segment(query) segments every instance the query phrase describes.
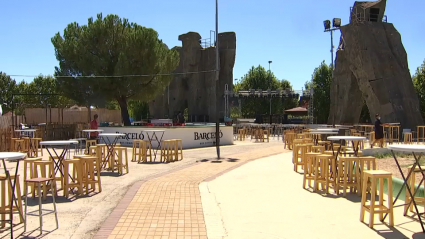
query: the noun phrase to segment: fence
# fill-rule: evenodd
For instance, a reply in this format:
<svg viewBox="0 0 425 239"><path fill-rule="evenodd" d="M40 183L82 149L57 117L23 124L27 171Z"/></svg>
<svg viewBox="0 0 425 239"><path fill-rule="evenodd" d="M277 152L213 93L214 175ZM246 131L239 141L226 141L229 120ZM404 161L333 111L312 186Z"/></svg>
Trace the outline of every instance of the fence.
<svg viewBox="0 0 425 239"><path fill-rule="evenodd" d="M12 116L8 114L9 115L6 115L0 116L0 129L4 129L9 127L12 126ZM19 117L14 117L16 121L14 122L18 125L24 122L24 117L22 116L17 116Z"/></svg>
<svg viewBox="0 0 425 239"><path fill-rule="evenodd" d="M86 123L90 122L88 115L88 111L86 108L82 110L66 109L53 108L49 109L41 108L25 108L25 121L27 124L36 125L42 123L58 123L65 124ZM91 110L91 115L98 114L99 117L98 122L107 122L122 123L120 110L96 109Z"/></svg>

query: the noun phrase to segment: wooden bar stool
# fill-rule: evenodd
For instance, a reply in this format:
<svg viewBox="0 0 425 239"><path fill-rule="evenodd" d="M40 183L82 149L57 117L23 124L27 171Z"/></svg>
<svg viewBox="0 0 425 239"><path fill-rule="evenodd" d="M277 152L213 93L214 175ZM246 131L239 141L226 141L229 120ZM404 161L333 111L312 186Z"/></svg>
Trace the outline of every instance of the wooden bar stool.
<svg viewBox="0 0 425 239"><path fill-rule="evenodd" d="M113 157L111 157L111 160L113 160L112 165L112 172L114 172L114 169L117 168L119 174L123 175L123 168L127 169L126 170L126 173L129 173L128 165L127 148L125 147L114 147L114 150Z"/></svg>
<svg viewBox="0 0 425 239"><path fill-rule="evenodd" d="M175 141L173 140L163 140L161 144L161 162L172 162L175 155L174 150Z"/></svg>
<svg viewBox="0 0 425 239"><path fill-rule="evenodd" d="M413 142L413 137L411 132L405 132L404 135L404 144L412 144Z"/></svg>
<svg viewBox="0 0 425 239"><path fill-rule="evenodd" d="M408 184L410 187L412 194L416 196L415 197L414 198L417 205L421 205L425 206L425 195L423 196L417 196L415 194L417 188L416 183L416 177L415 179L416 174L421 174L421 170L417 167L415 167L415 169L412 173L410 177L409 176ZM411 196L410 195L406 189L405 198L404 212L405 217L407 215L407 211L408 205L412 200ZM412 203L409 208L410 212L414 212L413 209L413 203ZM412 166L409 166L408 169L408 175L412 170ZM424 167L423 170L424 171L425 171Z"/></svg>
<svg viewBox="0 0 425 239"><path fill-rule="evenodd" d="M308 185L311 189L311 183L313 180L314 182L316 170L315 172L316 156L319 155L320 155L320 153L310 152L305 154L305 163L303 181L303 188L306 189L306 184L308 181Z"/></svg>
<svg viewBox="0 0 425 239"><path fill-rule="evenodd" d="M15 151L22 152L26 152L24 151L25 147L24 149L25 140L21 139L17 139L15 140L14 141L14 147Z"/></svg>
<svg viewBox="0 0 425 239"><path fill-rule="evenodd" d="M246 137L246 133L245 129L238 129L238 139L241 141L245 140Z"/></svg>
<svg viewBox="0 0 425 239"><path fill-rule="evenodd" d="M325 146L312 146L312 152L319 153L323 154L325 151Z"/></svg>
<svg viewBox="0 0 425 239"><path fill-rule="evenodd" d="M82 195L83 191L83 172L82 163L80 159L71 159L67 160L64 160L63 163L64 183L64 195L67 199L69 196L69 190L76 187L78 188L78 194ZM69 172L70 167L71 163L77 174L73 177L74 181L70 183Z"/></svg>
<svg viewBox="0 0 425 239"><path fill-rule="evenodd" d="M316 155L314 170L315 171L314 178L315 187L314 185L314 191L318 191L318 186L319 182L321 185L321 189L325 191L327 195L329 192L330 185L333 185L334 189L335 192L336 190L336 180L335 178L336 174L335 159L333 155L323 154L319 154L321 155Z"/></svg>
<svg viewBox="0 0 425 239"><path fill-rule="evenodd" d="M285 132L284 139L284 146L285 150L287 147L290 151L292 148L292 143L294 139L295 135L295 133L291 132L287 132L286 134Z"/></svg>
<svg viewBox="0 0 425 239"><path fill-rule="evenodd" d="M361 188L363 188L363 179L364 177L363 172L366 170L375 170L377 169L376 164L376 158L374 157L369 156L363 157L364 156L360 157L361 156L357 157L359 160L360 178L361 178L360 183L361 181ZM368 182L367 190L369 193L370 186L371 184L369 180Z"/></svg>
<svg viewBox="0 0 425 239"><path fill-rule="evenodd" d="M99 192L102 192L101 183L100 170L96 170L101 168L100 167L100 162L99 162L97 157L81 157L79 160L81 161L83 168L82 166L83 180L84 187L86 190L86 194L89 194L89 186L90 184L90 189L94 191L96 190L96 184L98 184Z"/></svg>
<svg viewBox="0 0 425 239"><path fill-rule="evenodd" d="M47 193L52 185L56 188L56 181L62 181L62 177L60 177L56 178L54 174L54 162L52 161L36 161L33 163L34 169L34 177L32 178L53 178L52 184L48 185L46 183L47 181L43 183L41 183L42 185L43 198L45 201L47 194ZM32 184L32 182L28 182L28 184Z"/></svg>
<svg viewBox="0 0 425 239"><path fill-rule="evenodd" d="M89 155L89 150L90 146L96 146L97 144L97 140L88 140L90 139L86 140L86 148L85 146L86 150L85 149L87 155L88 153Z"/></svg>
<svg viewBox="0 0 425 239"><path fill-rule="evenodd" d="M33 148L33 152L36 154L33 156L37 157L39 156L39 152L42 157L43 155L43 149L40 144L40 143L42 140L42 138L32 138L30 144L31 142L31 144Z"/></svg>
<svg viewBox="0 0 425 239"><path fill-rule="evenodd" d="M23 147L23 152L25 152L29 154L30 152L29 153L30 149L30 138L28 137L22 137L22 138L24 141L23 145L22 149Z"/></svg>
<svg viewBox="0 0 425 239"><path fill-rule="evenodd" d="M338 171L336 183L336 194L339 195L340 188L342 187L344 198L346 195L347 189L350 189L350 192L357 192L360 196L361 186L360 179L359 164L360 160L356 157L340 157L338 160Z"/></svg>
<svg viewBox="0 0 425 239"><path fill-rule="evenodd" d="M178 161L180 156L180 160L183 160L183 148L182 139L170 139L173 140L175 142L174 149L173 148L175 156L174 157L174 161Z"/></svg>
<svg viewBox="0 0 425 239"><path fill-rule="evenodd" d="M141 150L140 144L142 140L135 139L137 140L133 140L132 153L132 157L131 162L135 162L137 161L137 157L142 153Z"/></svg>
<svg viewBox="0 0 425 239"><path fill-rule="evenodd" d="M0 200L1 201L0 208L0 212L2 221L1 224L1 228L5 228L5 223L6 215L10 215L10 205L12 194L12 188L10 183L9 180L14 181L15 179L15 175L10 175L10 179L8 179L5 174L1 175L0 176L0 183L1 187ZM17 208L14 202L12 202L14 206L12 207L12 211L15 212L23 212L23 208L22 204L21 193L19 175L18 173L16 180L15 191L15 197L18 203L18 207ZM21 214L20 219L20 223L24 223L24 219ZM7 189L7 195L6 192L6 187Z"/></svg>
<svg viewBox="0 0 425 239"><path fill-rule="evenodd" d="M151 163L152 161L152 146L150 142L146 140L144 140L139 143L139 151L142 153L138 155L138 163L143 162L147 162L148 156Z"/></svg>
<svg viewBox="0 0 425 239"><path fill-rule="evenodd" d="M25 221L27 221L27 215L33 216L37 216L39 217L40 227L40 234L42 234L43 229L43 216L53 213L55 214L56 224L56 230L59 226L56 206L55 195L57 193L55 187L50 188L52 189L53 210L43 209L42 206L41 189L41 185L45 185L49 182L51 182L51 185L55 185L54 181L56 181L52 178L31 178L33 179L28 179L24 182L27 183L25 184L30 183L37 185L39 198L39 209L31 212L27 212L28 199L26 196L25 203ZM26 230L27 223L24 224L24 225L24 233ZM44 211L45 213L42 212Z"/></svg>
<svg viewBox="0 0 425 239"><path fill-rule="evenodd" d="M365 170L364 173L363 183L361 204L360 221L364 222L365 211L370 212L369 227L373 229L374 219L374 215L379 214L380 221L383 222L384 214L388 212L389 220L389 226L394 226L393 204L392 173L381 170ZM371 197L370 204L366 204L367 199L366 195L367 191L367 184L369 178L371 182ZM387 181L388 187L388 193L387 206L384 205L384 179L388 180ZM376 200L377 180L379 180L379 200L377 205Z"/></svg>
<svg viewBox="0 0 425 239"><path fill-rule="evenodd" d="M270 134L270 130L268 129L264 130L263 129L263 133L262 138L264 143L265 141L266 138L268 143L269 142Z"/></svg>
<svg viewBox="0 0 425 239"><path fill-rule="evenodd" d="M16 147L16 140L19 140L19 138L11 138L10 147L10 151L18 151Z"/></svg>
<svg viewBox="0 0 425 239"><path fill-rule="evenodd" d="M301 153L300 150L300 148L296 146L303 144L302 140L298 139L294 139L296 140L293 140L292 144L293 156L292 162L295 163L295 160L299 158Z"/></svg>
<svg viewBox="0 0 425 239"><path fill-rule="evenodd" d="M24 174L23 178L24 182L28 179L34 178L35 177L34 172L35 167L34 166L34 162L39 161L40 161L43 159L40 157L36 158L27 158L23 160L24 166ZM27 183L29 184L25 184L24 191L24 196L27 197L28 193L28 186L30 186L31 190L32 197L35 197L35 188L33 183Z"/></svg>

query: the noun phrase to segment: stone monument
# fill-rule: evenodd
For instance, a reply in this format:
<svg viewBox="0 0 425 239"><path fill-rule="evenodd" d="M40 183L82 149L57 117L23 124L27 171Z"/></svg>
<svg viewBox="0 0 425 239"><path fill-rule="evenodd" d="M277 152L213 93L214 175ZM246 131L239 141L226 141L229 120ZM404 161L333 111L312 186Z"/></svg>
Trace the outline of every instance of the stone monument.
<svg viewBox="0 0 425 239"><path fill-rule="evenodd" d="M373 121L376 113L380 114L383 122L400 122L403 128L413 129L418 125L422 125L423 121L420 111L418 98L414 88L408 66L407 55L402 43L400 34L391 23L387 23L384 14L386 6L386 0L371 2L356 2L351 10L350 23L340 28L341 32L340 44L336 54L336 59L330 96L331 100L330 112L328 124L353 124L358 123L363 105L366 103Z"/></svg>
<svg viewBox="0 0 425 239"><path fill-rule="evenodd" d="M201 44L201 35L195 32L189 32L179 36L179 40L182 41L182 47L174 47L180 54L180 64L174 73L186 73L175 75L169 87L165 88L164 92L156 97L149 105L151 115L155 118L173 118L177 115L179 111L183 112L187 107L189 116L189 121L206 122L215 122L216 116L216 91L220 91L220 102L219 117L223 119L224 113L224 96L225 84L228 84L229 90L233 90L233 69L235 61L236 51L236 34L233 32L220 33L218 36L219 46L220 67L219 82L220 88L216 89L215 75L216 63L216 51L214 46L203 47Z"/></svg>

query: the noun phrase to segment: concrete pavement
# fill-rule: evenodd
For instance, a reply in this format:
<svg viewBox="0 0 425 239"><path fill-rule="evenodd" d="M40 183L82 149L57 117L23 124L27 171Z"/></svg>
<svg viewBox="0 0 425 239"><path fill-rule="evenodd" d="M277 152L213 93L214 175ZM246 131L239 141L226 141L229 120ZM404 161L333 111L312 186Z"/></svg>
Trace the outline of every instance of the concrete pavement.
<svg viewBox="0 0 425 239"><path fill-rule="evenodd" d="M346 239L371 238L387 238L391 239L414 238L425 238L424 234L420 233L421 228L419 223L408 217L403 217L403 207L396 208L394 212L395 218L395 228L390 228L380 222L376 216L374 230L359 221L360 211L360 196L348 194L347 198L331 194L326 196L303 189L302 185L303 175L293 172L292 153L284 153L250 162L211 181L200 183L200 189L208 239L224 238L239 239L267 239L282 238L295 239L312 238L325 239L342 238ZM365 222L368 223L368 213L366 213Z"/></svg>

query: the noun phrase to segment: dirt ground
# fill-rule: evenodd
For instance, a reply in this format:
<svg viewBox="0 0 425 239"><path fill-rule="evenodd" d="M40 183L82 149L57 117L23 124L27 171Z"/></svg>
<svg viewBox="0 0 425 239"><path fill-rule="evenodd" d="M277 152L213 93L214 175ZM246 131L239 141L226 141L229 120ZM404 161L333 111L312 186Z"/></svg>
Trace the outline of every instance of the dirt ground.
<svg viewBox="0 0 425 239"><path fill-rule="evenodd" d="M392 173L394 177L396 177L402 180L403 180L401 174L393 157L385 157L383 158L377 158L376 161L377 165L377 169L384 170ZM408 155L404 155L404 156L397 157L398 161L400 165L404 175L407 176L408 171L408 167L413 165L414 161L414 160L413 156ZM416 173L415 176L415 183L418 184L422 178L422 176L420 173ZM422 168L425 169L425 166ZM415 168L418 169L418 167Z"/></svg>

